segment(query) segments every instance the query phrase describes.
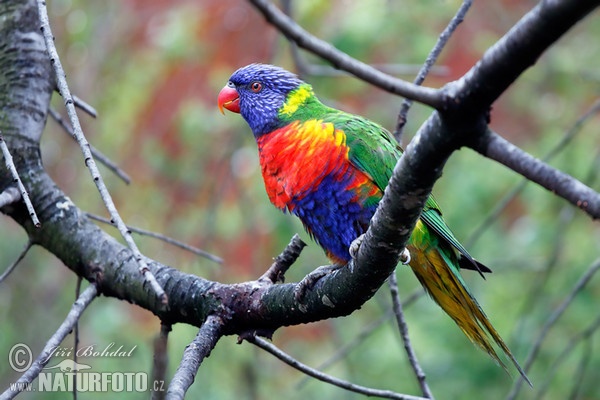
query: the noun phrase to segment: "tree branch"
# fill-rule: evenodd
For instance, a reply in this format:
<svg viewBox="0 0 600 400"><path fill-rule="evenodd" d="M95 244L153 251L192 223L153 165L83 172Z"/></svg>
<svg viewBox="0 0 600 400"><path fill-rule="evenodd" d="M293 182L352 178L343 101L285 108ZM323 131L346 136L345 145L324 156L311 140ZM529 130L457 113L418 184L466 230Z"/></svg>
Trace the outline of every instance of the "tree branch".
<svg viewBox="0 0 600 400"><path fill-rule="evenodd" d="M98 293L95 284L90 284L77 300L76 300L66 318L57 330L47 342L39 356L35 360L29 369L8 389L0 396L1 400L8 400L13 398L26 388L38 376L42 369L50 359L53 352L70 332L78 321L83 312L87 307L96 297Z"/></svg>
<svg viewBox="0 0 600 400"><path fill-rule="evenodd" d="M161 324L160 332L154 340L154 349L152 373L152 382L160 382L161 386L166 380L166 376L169 358L168 355L168 337L169 333L172 329L171 325L162 323ZM163 400L166 396L165 391L156 390L152 392L152 400Z"/></svg>
<svg viewBox="0 0 600 400"><path fill-rule="evenodd" d="M9 266L6 269L0 276L0 283L2 283L10 274L16 267L25 256L30 249L31 249L32 245L31 241L28 241L23 249L20 253L16 260Z"/></svg>
<svg viewBox="0 0 600 400"><path fill-rule="evenodd" d="M10 172L13 178L13 182L17 184L21 198L26 206L33 223L36 227L40 227L40 222L37 216L35 209L32 204L27 191L25 188L14 164L13 159L4 139L0 133L0 148L2 152L5 162L7 168Z"/></svg>
<svg viewBox="0 0 600 400"><path fill-rule="evenodd" d="M418 361L416 354L412 346L408 332L408 326L405 320L397 284L396 274L392 273L388 279L393 305L394 314L406 353L411 366L423 393L424 396L429 399L435 399L426 381L426 376Z"/></svg>
<svg viewBox="0 0 600 400"><path fill-rule="evenodd" d="M464 0L459 9L455 15L444 30L440 35L436 43L431 51L428 55L423 65L419 71L413 83L417 85L421 85L437 60L438 57L453 33L462 22L465 16L472 4L472 0ZM403 101L398 115L396 127L394 131L394 136L399 143L401 143L403 129L407 121L407 114L413 102L410 98L405 98Z"/></svg>
<svg viewBox="0 0 600 400"><path fill-rule="evenodd" d="M538 184L583 210L594 219L600 218L600 195L591 188L565 173L553 168L523 151L489 129L472 147L483 155L497 161L524 176L529 180Z"/></svg>
<svg viewBox="0 0 600 400"><path fill-rule="evenodd" d="M223 322L220 317L213 315L207 317L206 321L202 325L196 337L186 348L178 368L169 386L167 394L167 399L171 400L176 399L183 399L187 391L193 382L200 366L204 359L208 357L221 336Z"/></svg>
<svg viewBox="0 0 600 400"><path fill-rule="evenodd" d="M64 100L68 115L73 129L73 133L82 151L86 165L106 207L110 214L113 222L116 226L133 254L139 266L139 270L165 307L168 303L168 299L162 287L157 283L156 279L149 269L145 261L126 226L119 214L101 175L97 167L90 149L90 145L85 137L75 109L74 101L68 86L65 73L60 60L58 53L54 44L54 38L49 24L49 20L45 0L37 0L38 11L41 24L41 30L51 62L54 68L58 89Z"/></svg>
<svg viewBox="0 0 600 400"><path fill-rule="evenodd" d="M476 227L470 234L468 238L464 243L467 248L471 247L481 236L486 229L490 227L493 223L510 203L527 185L530 181L524 177L524 178L499 200L491 211L480 221ZM600 99L597 99L589 109L585 111L565 133L563 137L540 159L546 163L562 151L567 148L572 141L581 130L585 123L600 111ZM590 185L588 181L586 185Z"/></svg>
<svg viewBox="0 0 600 400"><path fill-rule="evenodd" d="M296 233L281 254L275 258L274 262L258 281L265 279L272 283L283 283L285 274L287 271L300 255L301 251L306 245Z"/></svg>
<svg viewBox="0 0 600 400"><path fill-rule="evenodd" d="M306 374L324 382L337 386L346 390L374 397L401 400L425 400L421 397L408 395L385 390L374 389L354 384L323 373L308 366L300 362L287 354L266 340L258 337L249 337L247 341L268 352L292 367Z"/></svg>
<svg viewBox="0 0 600 400"><path fill-rule="evenodd" d="M116 175L127 184L131 184L131 179L127 173L120 168L111 160L101 152L92 145L90 143L90 150L94 158L96 159ZM74 139L76 140L75 136L71 128L62 117L59 113L52 108L48 109L50 115L62 129Z"/></svg>
<svg viewBox="0 0 600 400"><path fill-rule="evenodd" d="M299 46L308 50L333 64L336 68L344 70L363 80L391 93L397 94L431 106L437 108L441 106L442 97L438 90L419 86L383 73L369 65L355 59L337 49L329 43L315 37L303 29L268 0L249 0L264 16L268 22L274 25L284 35Z"/></svg>
<svg viewBox="0 0 600 400"><path fill-rule="evenodd" d="M134 227L128 225L127 229L131 232L137 233L141 235L151 237L172 245L183 249L219 264L223 264L223 259L206 251L179 241L161 234L140 228ZM90 213L86 213L86 216L93 220L112 225L111 221L109 219L96 215Z"/></svg>
<svg viewBox="0 0 600 400"><path fill-rule="evenodd" d="M473 112L477 110L485 113L501 94L525 71L536 62L542 54L571 28L600 4L599 0L542 0L516 24L501 39L488 49L477 64L460 79L447 85L444 90L449 97L446 105L447 109L454 109L460 112L454 117L462 117L465 111Z"/></svg>

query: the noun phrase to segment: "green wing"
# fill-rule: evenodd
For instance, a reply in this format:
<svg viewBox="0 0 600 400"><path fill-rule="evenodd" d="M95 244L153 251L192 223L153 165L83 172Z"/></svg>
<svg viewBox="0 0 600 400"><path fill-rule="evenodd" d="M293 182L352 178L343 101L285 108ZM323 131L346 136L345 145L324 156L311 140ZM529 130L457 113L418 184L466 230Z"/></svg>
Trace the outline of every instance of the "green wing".
<svg viewBox="0 0 600 400"><path fill-rule="evenodd" d="M323 115L324 122L332 122L337 130L342 130L346 136L346 143L349 148L349 159L354 166L371 177L377 186L383 191L388 183L398 159L402 154L402 149L389 132L378 124L360 117L336 110ZM459 260L460 267L486 272L492 272L488 268L475 260L455 237L443 219L440 208L432 195L427 200L421 215L421 219L437 236L457 250L462 256Z"/></svg>

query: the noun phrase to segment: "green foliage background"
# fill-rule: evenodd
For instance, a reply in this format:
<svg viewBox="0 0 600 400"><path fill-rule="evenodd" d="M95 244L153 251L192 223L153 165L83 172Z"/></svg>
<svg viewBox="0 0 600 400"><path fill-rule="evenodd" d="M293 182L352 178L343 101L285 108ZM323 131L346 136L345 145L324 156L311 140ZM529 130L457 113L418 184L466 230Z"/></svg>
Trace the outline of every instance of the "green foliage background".
<svg viewBox="0 0 600 400"><path fill-rule="evenodd" d="M257 278L297 231L310 243L299 222L274 210L264 192L252 136L239 115L217 113L216 95L234 69L251 62L270 62L294 69L288 46L245 1L103 1L57 0L48 3L53 28L72 91L98 109L98 120L81 114L87 138L133 177L129 187L106 170L104 176L126 223L163 233L224 257L220 266L147 237L136 238L144 254L187 272L227 283ZM538 186L530 184L479 234L474 233L487 215L522 180L515 173L466 149L453 155L434 191L450 225L475 257L495 270L486 281L467 272L465 277L485 310L518 359L524 362L546 322L599 255L600 227L581 212ZM600 87L598 39L600 32L597 13L579 25L556 45L501 98L492 111L492 128L537 157L544 157L597 99ZM293 2L296 20L310 31L357 58L370 63L412 66L413 73L400 76L410 80L461 2L457 1L312 1ZM4 361L14 343L28 343L36 355L63 319L75 297L76 277L44 249L34 248L0 288L0 386L4 388L19 377ZM437 399L504 398L514 380L472 345L432 301L423 296L406 309L413 344ZM361 398L303 376L247 343L238 346L234 337L225 337L202 366L188 397L213 399L314 398ZM548 385L543 398L600 398L595 376L600 368L597 330L563 358L558 357L586 329L599 319L600 282L596 276L576 297L545 338L530 375L536 389L524 388L518 398L533 399ZM103 348L113 342L127 349L137 346L131 358L79 359L97 371L151 371L153 341L159 330L159 321L146 310L104 297L92 304L80 322L80 343ZM424 84L437 87L460 76L533 5L533 1L477 2L441 56L439 71ZM419 395L393 320L389 319L326 372L362 385ZM309 365L319 366L387 312L391 304L386 287L353 316L277 331L274 343ZM48 171L79 207L89 212L106 215L75 143L50 120L43 139L43 158ZM317 93L326 103L369 117L392 130L402 100L346 76L310 76ZM600 116L594 115L550 164L600 189L597 181ZM5 217L0 220L0 264L3 268L14 260L27 239L22 229ZM183 350L197 329L177 324L169 337L169 377L175 371ZM327 260L312 242L287 278L295 281ZM410 112L405 144L431 111L417 104ZM406 268L397 271L402 298L406 298L420 286ZM28 393L20 398L65 398L65 393ZM147 393L120 393L124 398L148 398ZM81 393L80 399L100 398L102 393ZM308 62L323 63L312 56L302 54ZM60 99L55 95L54 107L62 112ZM62 346L73 347L71 336Z"/></svg>

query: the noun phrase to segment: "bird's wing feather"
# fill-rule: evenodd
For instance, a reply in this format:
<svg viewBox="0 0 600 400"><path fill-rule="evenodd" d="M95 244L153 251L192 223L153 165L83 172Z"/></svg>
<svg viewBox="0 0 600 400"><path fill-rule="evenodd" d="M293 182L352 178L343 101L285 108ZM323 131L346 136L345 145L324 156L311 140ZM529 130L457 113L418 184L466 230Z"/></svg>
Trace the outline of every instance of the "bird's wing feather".
<svg viewBox="0 0 600 400"><path fill-rule="evenodd" d="M390 133L379 125L364 118L335 110L337 111L325 115L324 120L333 123L336 130L342 130L346 136L346 144L349 148L349 160L357 169L369 175L376 185L383 191L388 183L398 159L402 154L402 150ZM439 237L458 251L467 260L461 266L485 272L492 272L488 268L474 260L465 248L455 237L443 219L440 208L432 195L427 200L421 216L422 221Z"/></svg>

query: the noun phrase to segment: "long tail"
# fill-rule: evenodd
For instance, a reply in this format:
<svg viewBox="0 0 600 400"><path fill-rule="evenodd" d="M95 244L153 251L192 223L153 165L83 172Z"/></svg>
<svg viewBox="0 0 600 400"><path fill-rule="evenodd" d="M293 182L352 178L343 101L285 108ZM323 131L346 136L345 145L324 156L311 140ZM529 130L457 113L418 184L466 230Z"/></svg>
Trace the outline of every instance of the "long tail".
<svg viewBox="0 0 600 400"><path fill-rule="evenodd" d="M485 351L500 365L508 372L505 364L501 361L492 344L490 338L500 347L513 363L525 381L531 386L531 382L503 340L493 326L475 299L470 293L461 276L457 264L439 247L429 247L426 251L421 251L409 245L412 259L410 265L416 276L428 293L455 322L470 340Z"/></svg>

